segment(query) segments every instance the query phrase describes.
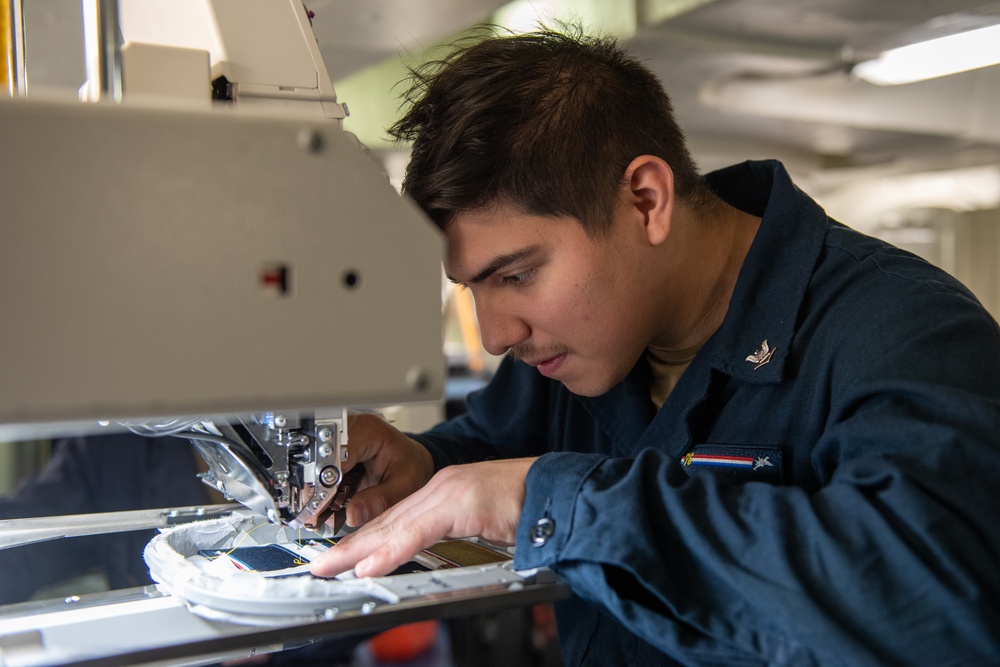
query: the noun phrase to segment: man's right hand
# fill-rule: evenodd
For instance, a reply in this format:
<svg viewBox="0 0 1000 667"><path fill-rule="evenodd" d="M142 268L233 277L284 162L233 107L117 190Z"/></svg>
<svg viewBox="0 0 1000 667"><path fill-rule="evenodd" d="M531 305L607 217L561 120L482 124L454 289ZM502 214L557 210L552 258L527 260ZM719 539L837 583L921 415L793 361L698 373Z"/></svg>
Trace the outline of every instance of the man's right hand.
<svg viewBox="0 0 1000 667"><path fill-rule="evenodd" d="M348 454L344 468L344 473L360 464L364 464L366 472L359 489L348 503L346 521L348 526L359 527L383 513L387 509L425 485L434 474L434 463L429 451L421 444L409 438L388 423L379 415L367 413L350 413L348 420Z"/></svg>

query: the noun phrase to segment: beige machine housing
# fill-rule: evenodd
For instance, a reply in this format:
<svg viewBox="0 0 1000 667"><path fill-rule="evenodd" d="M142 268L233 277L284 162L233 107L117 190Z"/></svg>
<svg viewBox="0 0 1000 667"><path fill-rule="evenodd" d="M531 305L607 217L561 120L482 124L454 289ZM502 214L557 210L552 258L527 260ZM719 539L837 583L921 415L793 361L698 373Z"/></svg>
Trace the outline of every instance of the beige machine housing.
<svg viewBox="0 0 1000 667"><path fill-rule="evenodd" d="M0 197L5 233L0 248L0 307L5 323L0 358L0 425L167 415L196 415L433 400L442 394L445 368L441 345L441 235L410 202L396 195L384 174L336 124L324 119L310 120L175 109L168 111L126 105L53 103L22 99L0 100Z"/></svg>

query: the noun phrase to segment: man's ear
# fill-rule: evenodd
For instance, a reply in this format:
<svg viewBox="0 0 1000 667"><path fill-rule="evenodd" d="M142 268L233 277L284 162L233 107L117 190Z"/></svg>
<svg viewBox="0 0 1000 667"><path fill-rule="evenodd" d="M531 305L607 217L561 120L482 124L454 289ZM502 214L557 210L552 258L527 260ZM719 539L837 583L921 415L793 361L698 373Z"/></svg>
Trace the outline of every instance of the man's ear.
<svg viewBox="0 0 1000 667"><path fill-rule="evenodd" d="M660 158L649 155L643 155L634 159L627 167L624 176L624 196L634 210L642 216L648 242L653 245L659 245L665 241L670 231L675 198L673 174L668 164Z"/></svg>

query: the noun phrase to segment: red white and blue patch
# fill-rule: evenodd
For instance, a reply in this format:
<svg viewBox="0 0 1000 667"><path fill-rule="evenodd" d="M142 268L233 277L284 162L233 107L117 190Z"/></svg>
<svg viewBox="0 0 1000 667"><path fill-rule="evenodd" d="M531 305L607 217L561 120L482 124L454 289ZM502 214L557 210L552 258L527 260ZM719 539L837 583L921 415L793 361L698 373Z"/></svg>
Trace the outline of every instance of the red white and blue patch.
<svg viewBox="0 0 1000 667"><path fill-rule="evenodd" d="M681 464L691 476L706 473L715 475L733 483L742 483L748 481L765 481L773 483L781 483L783 477L782 458L782 450L777 447L705 444L696 446L681 458Z"/></svg>
<svg viewBox="0 0 1000 667"><path fill-rule="evenodd" d="M746 468L752 468L755 460L751 457L731 456L689 453L684 458L683 465L688 466L712 466Z"/></svg>

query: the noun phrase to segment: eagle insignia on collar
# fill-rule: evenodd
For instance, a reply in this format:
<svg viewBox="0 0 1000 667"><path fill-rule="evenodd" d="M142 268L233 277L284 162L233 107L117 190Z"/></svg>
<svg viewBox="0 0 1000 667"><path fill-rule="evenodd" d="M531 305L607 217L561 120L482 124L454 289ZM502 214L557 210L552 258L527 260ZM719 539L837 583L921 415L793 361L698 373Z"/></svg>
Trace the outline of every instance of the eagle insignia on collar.
<svg viewBox="0 0 1000 667"><path fill-rule="evenodd" d="M764 340L761 345L760 349L746 357L746 361L750 362L755 364L754 369L755 370L768 363L776 349L770 348L767 340Z"/></svg>

